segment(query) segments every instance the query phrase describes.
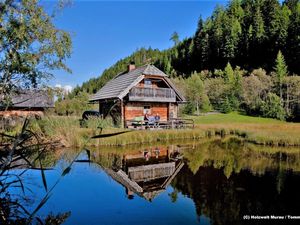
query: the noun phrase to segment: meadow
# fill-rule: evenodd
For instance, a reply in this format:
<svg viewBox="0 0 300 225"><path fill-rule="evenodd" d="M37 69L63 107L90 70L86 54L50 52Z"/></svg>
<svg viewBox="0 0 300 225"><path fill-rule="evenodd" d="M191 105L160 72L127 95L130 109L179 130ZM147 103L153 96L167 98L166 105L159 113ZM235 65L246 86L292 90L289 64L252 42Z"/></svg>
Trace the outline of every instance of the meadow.
<svg viewBox="0 0 300 225"><path fill-rule="evenodd" d="M223 114L217 114L197 117L193 116L187 117L194 119L197 128L205 130L225 130L226 134L232 132L245 134L245 140L253 143L262 145L281 146L300 146L300 123L293 123L281 121L273 119L256 117L242 115L238 113L234 112L235 113Z"/></svg>
<svg viewBox="0 0 300 225"><path fill-rule="evenodd" d="M227 114L215 114L196 116L184 116L195 121L195 129L147 130L133 130L117 128L113 127L111 121L98 119L90 120L85 128L80 127L79 117L48 116L39 121L33 121L31 124L31 129L38 133L41 138L57 143L62 146L69 147L120 146L158 142L163 142L177 140L195 140L207 137L222 136L220 137L231 136L237 136L248 142L260 145L271 146L300 146L300 123L293 123L285 122L273 119L246 116L235 112ZM108 134L114 134L119 132L120 134L111 136Z"/></svg>

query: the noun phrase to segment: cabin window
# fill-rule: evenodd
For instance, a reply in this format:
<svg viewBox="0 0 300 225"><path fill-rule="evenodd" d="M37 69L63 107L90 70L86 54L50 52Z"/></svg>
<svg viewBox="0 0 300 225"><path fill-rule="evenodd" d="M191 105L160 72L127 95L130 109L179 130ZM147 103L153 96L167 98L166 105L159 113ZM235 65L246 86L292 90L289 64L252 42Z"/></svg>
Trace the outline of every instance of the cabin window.
<svg viewBox="0 0 300 225"><path fill-rule="evenodd" d="M151 88L152 86L152 80L148 79L145 79L144 82L144 87L146 87Z"/></svg>
<svg viewBox="0 0 300 225"><path fill-rule="evenodd" d="M146 114L146 113L151 114L151 107L149 106L144 106L144 108L143 113Z"/></svg>

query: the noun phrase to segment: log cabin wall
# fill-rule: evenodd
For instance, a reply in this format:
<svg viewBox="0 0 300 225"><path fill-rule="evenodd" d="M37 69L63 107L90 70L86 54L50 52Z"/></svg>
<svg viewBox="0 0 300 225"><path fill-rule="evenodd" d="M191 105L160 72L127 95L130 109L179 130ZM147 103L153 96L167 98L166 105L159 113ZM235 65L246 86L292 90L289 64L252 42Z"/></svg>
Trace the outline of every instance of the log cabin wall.
<svg viewBox="0 0 300 225"><path fill-rule="evenodd" d="M169 114L170 112L169 117L170 118L178 118L178 105L173 103L170 103L169 108Z"/></svg>
<svg viewBox="0 0 300 225"><path fill-rule="evenodd" d="M139 83L135 86L142 88L145 87L145 79L143 80ZM151 88L158 88L158 85L156 81L152 81L152 85ZM147 77L146 79L148 79ZM152 80L151 78L150 80Z"/></svg>
<svg viewBox="0 0 300 225"><path fill-rule="evenodd" d="M23 110L19 110L11 109L13 110L1 111L0 112L0 116L7 117L25 117L36 116L40 117L44 115L43 109L39 109Z"/></svg>
<svg viewBox="0 0 300 225"><path fill-rule="evenodd" d="M156 113L158 113L162 121L167 121L168 119L169 103L155 103L137 102L130 102L125 105L125 120L133 120L135 117L144 116L144 109L148 107L150 107L149 111L148 109L150 115L156 115Z"/></svg>

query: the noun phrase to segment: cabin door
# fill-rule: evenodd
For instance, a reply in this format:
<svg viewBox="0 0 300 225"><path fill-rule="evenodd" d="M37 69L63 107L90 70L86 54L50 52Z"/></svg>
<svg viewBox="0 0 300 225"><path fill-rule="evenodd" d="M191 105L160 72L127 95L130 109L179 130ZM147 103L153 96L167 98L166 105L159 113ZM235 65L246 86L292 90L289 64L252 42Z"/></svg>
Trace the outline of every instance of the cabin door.
<svg viewBox="0 0 300 225"><path fill-rule="evenodd" d="M149 105L145 105L147 106L144 106L143 112L144 116L146 114L150 114L151 116L151 106Z"/></svg>

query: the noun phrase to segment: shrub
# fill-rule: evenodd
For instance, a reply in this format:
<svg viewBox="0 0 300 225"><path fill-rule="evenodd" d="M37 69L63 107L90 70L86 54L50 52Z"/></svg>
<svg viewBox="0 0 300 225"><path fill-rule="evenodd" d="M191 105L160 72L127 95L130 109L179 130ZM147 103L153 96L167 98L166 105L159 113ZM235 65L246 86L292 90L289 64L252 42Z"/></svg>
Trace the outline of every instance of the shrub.
<svg viewBox="0 0 300 225"><path fill-rule="evenodd" d="M194 113L195 112L195 108L193 103L189 102L185 104L182 110L183 113L185 114L189 114L190 115Z"/></svg>
<svg viewBox="0 0 300 225"><path fill-rule="evenodd" d="M273 93L269 93L267 96L266 100L262 102L261 108L262 114L265 117L273 118L281 120L285 120L286 114L281 101L280 97Z"/></svg>
<svg viewBox="0 0 300 225"><path fill-rule="evenodd" d="M228 98L227 96L221 106L221 112L226 113L228 113L232 111L231 103L230 102Z"/></svg>

